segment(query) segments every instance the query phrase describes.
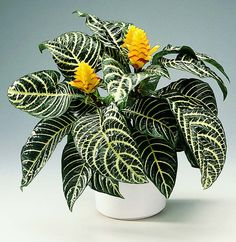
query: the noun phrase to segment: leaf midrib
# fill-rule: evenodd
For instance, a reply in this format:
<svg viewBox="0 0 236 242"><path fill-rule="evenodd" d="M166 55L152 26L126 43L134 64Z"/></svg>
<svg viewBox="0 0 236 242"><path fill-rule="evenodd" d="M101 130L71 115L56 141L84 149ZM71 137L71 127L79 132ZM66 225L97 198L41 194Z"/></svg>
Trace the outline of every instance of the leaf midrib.
<svg viewBox="0 0 236 242"><path fill-rule="evenodd" d="M68 124L61 129L52 136L51 137L48 141L49 142L44 143L45 145L43 149L41 149L41 153L40 151L38 155L34 160L34 161L33 165L29 168L31 169L28 169L26 175L24 175L24 177L28 177L28 175L33 168L34 168L36 164L36 160L37 162L39 157L53 139L58 135L68 128L72 123L70 123Z"/></svg>
<svg viewBox="0 0 236 242"><path fill-rule="evenodd" d="M163 174L161 169L157 158L154 150L153 149L152 144L151 144L149 139L147 136L147 141L151 150L151 154L152 153L154 158L156 161L157 166L159 171L162 178L162 180L165 185L166 194L169 196L168 189L166 188L170 186L166 183L166 182Z"/></svg>
<svg viewBox="0 0 236 242"><path fill-rule="evenodd" d="M168 127L170 126L168 126L164 123L160 122L159 120L149 116L147 116L143 114L129 109L128 112L130 112L141 116L147 119L149 119L153 121L154 122L156 122L168 129L171 133L173 133L171 129Z"/></svg>
<svg viewBox="0 0 236 242"><path fill-rule="evenodd" d="M9 89L8 94L12 95L16 95L18 94L26 96L50 96L54 97L54 96L56 97L61 96L65 96L78 97L81 95L79 94L60 93L46 93L30 92L24 92L12 90L10 90Z"/></svg>
<svg viewBox="0 0 236 242"><path fill-rule="evenodd" d="M103 121L101 116L99 114L99 121L100 133L103 139L106 141L108 148L110 148L117 158L123 162L123 163L127 168L127 169L131 171L131 173L135 174L136 177L140 179L141 176L138 175L137 172L134 171L131 166L127 164L127 163L114 148L110 142L109 143L109 139L106 133L106 132L103 131ZM126 180L126 179L123 175L123 174L119 172L124 179ZM134 149L135 151L135 147L133 147ZM113 176L110 172L109 173ZM141 180L143 180L142 178Z"/></svg>

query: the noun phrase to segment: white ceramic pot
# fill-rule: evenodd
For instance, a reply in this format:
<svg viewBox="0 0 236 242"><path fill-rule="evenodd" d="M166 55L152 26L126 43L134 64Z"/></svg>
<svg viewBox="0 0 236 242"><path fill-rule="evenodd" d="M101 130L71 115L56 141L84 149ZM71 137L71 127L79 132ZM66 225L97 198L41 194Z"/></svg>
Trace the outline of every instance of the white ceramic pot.
<svg viewBox="0 0 236 242"><path fill-rule="evenodd" d="M154 183L150 182L145 184L132 184L120 183L120 191L124 198L124 199L119 198L98 192L95 192L95 196L96 208L100 213L108 217L125 220L135 220L149 217L154 215L158 213L164 209L166 205L166 199L153 184Z"/></svg>

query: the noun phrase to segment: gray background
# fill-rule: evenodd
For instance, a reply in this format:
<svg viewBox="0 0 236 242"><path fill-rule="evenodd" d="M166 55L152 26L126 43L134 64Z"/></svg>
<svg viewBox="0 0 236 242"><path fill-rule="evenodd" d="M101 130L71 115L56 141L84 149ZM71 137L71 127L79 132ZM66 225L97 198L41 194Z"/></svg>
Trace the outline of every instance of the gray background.
<svg viewBox="0 0 236 242"><path fill-rule="evenodd" d="M236 180L235 176L236 164L235 159L235 112L235 80L236 6L236 1L200 0L165 1L151 0L141 1L127 0L123 1L107 0L70 0L66 1L60 0L55 1L45 0L38 1L32 0L13 1L9 0L0 0L0 66L1 80L0 93L0 133L1 137L0 142L1 155L0 166L0 241L6 242L21 241L67 242L78 241L183 241L217 241L232 242L236 241L235 223L236 215L236 194L235 190ZM220 90L213 80L207 79L215 91L219 107L219 116L225 128L228 142L228 153L225 167L219 179L210 189L203 191L200 185L200 175L198 171L191 168L183 155L179 155L179 170L175 189L165 211L152 218L135 222L125 222L108 219L96 213L93 198L93 194L88 188L78 201L72 214L68 210L63 194L61 181L60 164L61 153L64 142L59 145L50 160L32 184L22 193L19 188L21 175L20 152L23 144L38 120L16 109L8 103L6 95L8 86L15 80L25 74L44 69L57 69L49 53L40 54L37 47L40 42L51 39L64 32L75 30L90 33L84 24L84 20L70 14L78 8L85 12L92 13L104 19L121 20L131 22L144 29L147 33L152 45L159 44L163 47L170 43L174 45L190 45L193 49L213 56L223 65L231 80L228 99L223 102ZM189 76L179 71L171 71L172 79ZM167 80L163 79L162 85L168 84Z"/></svg>

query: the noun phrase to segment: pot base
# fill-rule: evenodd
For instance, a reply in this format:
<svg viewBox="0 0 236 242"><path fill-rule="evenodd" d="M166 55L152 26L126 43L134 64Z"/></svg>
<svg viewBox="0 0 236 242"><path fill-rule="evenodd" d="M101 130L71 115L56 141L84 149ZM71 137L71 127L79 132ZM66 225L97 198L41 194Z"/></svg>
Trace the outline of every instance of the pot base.
<svg viewBox="0 0 236 242"><path fill-rule="evenodd" d="M124 199L111 196L99 192L95 192L96 209L102 214L110 218L122 220L135 220L142 219L156 215L164 209L166 205L166 199L151 182L144 184L130 184L120 183L120 191L124 198Z"/></svg>

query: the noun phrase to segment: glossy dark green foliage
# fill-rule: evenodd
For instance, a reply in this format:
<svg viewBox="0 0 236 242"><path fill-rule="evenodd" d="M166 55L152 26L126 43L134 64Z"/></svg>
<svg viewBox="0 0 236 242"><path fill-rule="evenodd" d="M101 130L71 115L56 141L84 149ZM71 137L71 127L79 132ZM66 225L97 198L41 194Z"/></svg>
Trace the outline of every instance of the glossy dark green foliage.
<svg viewBox="0 0 236 242"><path fill-rule="evenodd" d="M46 164L59 142L66 136L67 142L63 151L61 160L63 191L70 211L79 197L88 186L94 190L119 198L124 198L118 189L121 182L137 184L147 183L149 179L167 199L171 194L175 184L178 164L177 159L177 152L184 151L191 165L200 170L202 186L206 189L213 184L221 172L226 158L226 141L223 127L218 117L218 110L214 94L209 84L200 80L192 78L179 80L171 83L160 89L158 85L161 78L170 79L169 68L186 71L201 78L209 77L216 80L223 93L224 99L227 95L227 90L223 78L229 79L222 65L210 56L194 51L191 47L168 45L154 55L151 62L141 69L134 69L130 64L127 50L122 45L130 24L119 21L107 21L90 14L84 13L78 10L74 12L81 17L85 18L86 24L94 34L90 35L75 31L62 34L52 40L45 41L39 45L41 51L46 49L51 53L54 60L65 79L60 82L60 75L57 71L45 70L31 73L16 80L8 90L9 101L17 108L41 119L32 132L21 152L22 174L21 188L26 187L30 183ZM70 81L75 79L75 72L82 61L86 62L97 72L101 71L99 88L103 89L108 95L100 96L99 89L92 93L87 94L70 85ZM169 55L176 56L169 59Z"/></svg>

